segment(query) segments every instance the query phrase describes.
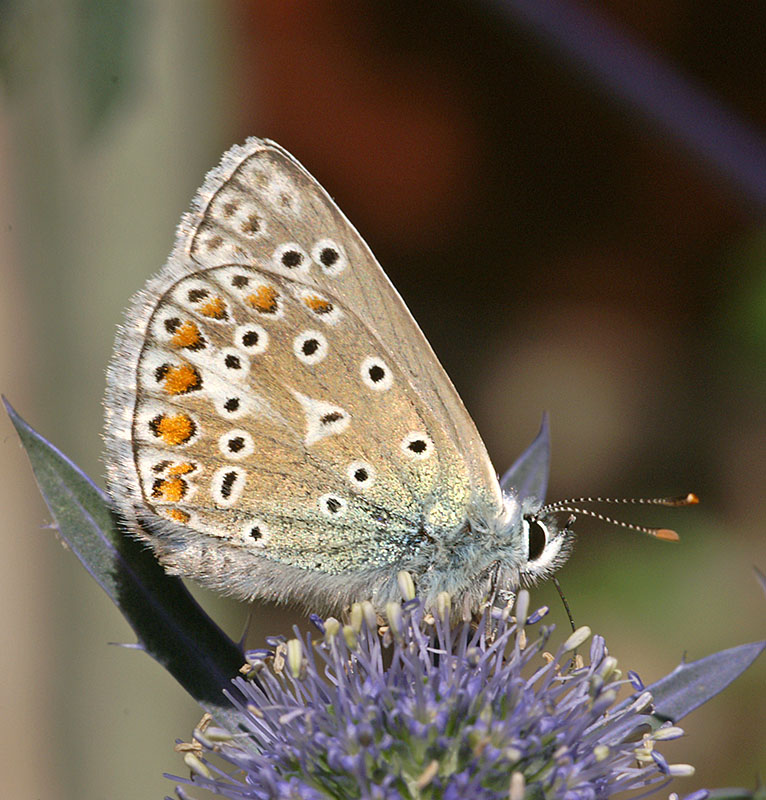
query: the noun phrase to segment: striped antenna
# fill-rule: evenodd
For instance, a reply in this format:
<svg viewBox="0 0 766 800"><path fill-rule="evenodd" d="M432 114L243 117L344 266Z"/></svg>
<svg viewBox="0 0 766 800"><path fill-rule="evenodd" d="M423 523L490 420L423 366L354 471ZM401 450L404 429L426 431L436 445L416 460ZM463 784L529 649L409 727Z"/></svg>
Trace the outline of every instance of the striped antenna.
<svg viewBox="0 0 766 800"><path fill-rule="evenodd" d="M546 514L567 513L591 517L615 526L644 533L658 539L666 541L679 541L678 533L670 529L645 526L621 521L589 509L580 507L580 503L640 504L649 505L658 505L666 507L682 507L696 504L700 501L695 494L689 493L683 497L657 498L621 498L583 497L553 502L544 506L537 512L536 516L542 516Z"/></svg>

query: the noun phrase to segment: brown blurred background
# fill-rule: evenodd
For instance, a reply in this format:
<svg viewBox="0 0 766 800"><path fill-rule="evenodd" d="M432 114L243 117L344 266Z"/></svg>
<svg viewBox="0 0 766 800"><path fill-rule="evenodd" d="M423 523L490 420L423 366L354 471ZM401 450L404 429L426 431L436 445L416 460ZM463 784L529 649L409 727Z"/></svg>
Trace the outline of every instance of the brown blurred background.
<svg viewBox="0 0 766 800"><path fill-rule="evenodd" d="M766 569L764 478L766 470L766 236L762 203L636 111L544 41L487 3L325 2L29 2L2 3L0 123L0 389L33 425L100 481L101 396L115 328L130 295L162 264L171 247L174 227L205 173L231 144L253 134L279 140L323 183L368 241L426 333L476 421L498 470L502 472L536 433L543 409L551 412L553 446L550 498L587 494L650 495L697 492L704 502L696 509L645 514L629 509L623 518L679 529L683 540L676 547L581 519L576 553L560 575L577 621L605 635L613 654L650 684L680 662L765 636L766 606L751 565ZM0 565L0 704L4 722L0 745L4 792L7 797L86 800L159 797L173 789L161 772L185 771L173 740L188 737L201 712L146 655L106 645L134 639L117 611L54 536L23 452L5 417L0 420L5 554ZM761 134L766 126L764 7L754 2L733 7L710 0L603 1L579 5L598 12ZM761 660L736 684L685 721L688 737L663 750L673 760L695 763L698 775L672 787L683 794L703 786L752 785L757 771L766 772L766 664ZM246 608L199 592L206 607L235 638L245 625ZM292 616L259 607L255 637L286 631ZM565 631L565 617L550 585L532 593Z"/></svg>

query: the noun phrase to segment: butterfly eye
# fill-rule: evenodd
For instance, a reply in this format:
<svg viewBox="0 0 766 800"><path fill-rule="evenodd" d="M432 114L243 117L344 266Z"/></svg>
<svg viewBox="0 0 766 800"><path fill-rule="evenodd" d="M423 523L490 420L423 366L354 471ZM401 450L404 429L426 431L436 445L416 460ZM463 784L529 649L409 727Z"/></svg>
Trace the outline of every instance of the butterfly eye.
<svg viewBox="0 0 766 800"><path fill-rule="evenodd" d="M554 518L543 514L539 516L531 513L523 517L521 536L527 547L527 559L521 566L522 580L533 581L549 577L566 559L571 551L573 543L573 534L568 528L559 529Z"/></svg>
<svg viewBox="0 0 766 800"><path fill-rule="evenodd" d="M529 561L534 561L538 559L544 551L547 543L548 533L544 525L536 519L532 518L530 519L525 519L525 528L528 540L528 557Z"/></svg>

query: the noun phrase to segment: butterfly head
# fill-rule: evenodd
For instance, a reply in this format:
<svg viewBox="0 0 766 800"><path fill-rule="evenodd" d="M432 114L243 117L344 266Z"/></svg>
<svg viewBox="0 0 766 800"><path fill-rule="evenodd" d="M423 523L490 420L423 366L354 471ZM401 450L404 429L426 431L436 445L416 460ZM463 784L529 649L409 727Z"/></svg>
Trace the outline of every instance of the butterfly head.
<svg viewBox="0 0 766 800"><path fill-rule="evenodd" d="M505 502L507 530L520 539L519 583L527 585L548 577L564 564L572 549L574 535L570 527L572 519L562 523L560 514L548 511L544 504L549 472L550 448L548 420L546 413L537 437L505 474L501 481Z"/></svg>
<svg viewBox="0 0 766 800"><path fill-rule="evenodd" d="M588 508L589 503L636 504L670 507L682 507L696 504L699 500L693 492L679 497L637 498L582 497L543 503L547 487L549 462L549 436L547 414L543 419L539 435L502 478L501 483L505 504L504 520L502 530L506 530L521 543L518 584L526 585L551 576L566 560L571 552L574 539L572 528L576 515L590 517L615 526L643 533L664 541L677 541L679 537L675 531L665 528L659 528L621 521Z"/></svg>

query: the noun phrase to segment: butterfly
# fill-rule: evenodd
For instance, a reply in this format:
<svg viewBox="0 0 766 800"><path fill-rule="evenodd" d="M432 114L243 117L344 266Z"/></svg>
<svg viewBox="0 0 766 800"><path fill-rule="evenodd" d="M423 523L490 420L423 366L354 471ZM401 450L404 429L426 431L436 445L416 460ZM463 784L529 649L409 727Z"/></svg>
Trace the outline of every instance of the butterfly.
<svg viewBox="0 0 766 800"><path fill-rule="evenodd" d="M573 545L571 528L556 521L562 505L543 507L548 477L549 439L546 419L535 441L500 480L474 424L428 342L365 242L316 180L283 148L271 141L253 138L225 153L219 166L209 173L178 228L174 248L164 268L133 298L120 330L108 372L105 433L108 491L129 532L148 542L167 571L236 597L298 604L316 611L337 612L356 600L371 599L377 608L398 597L397 574L408 570L427 607L445 590L456 608L474 612L487 597L510 599L520 585L548 576L565 561Z"/></svg>

